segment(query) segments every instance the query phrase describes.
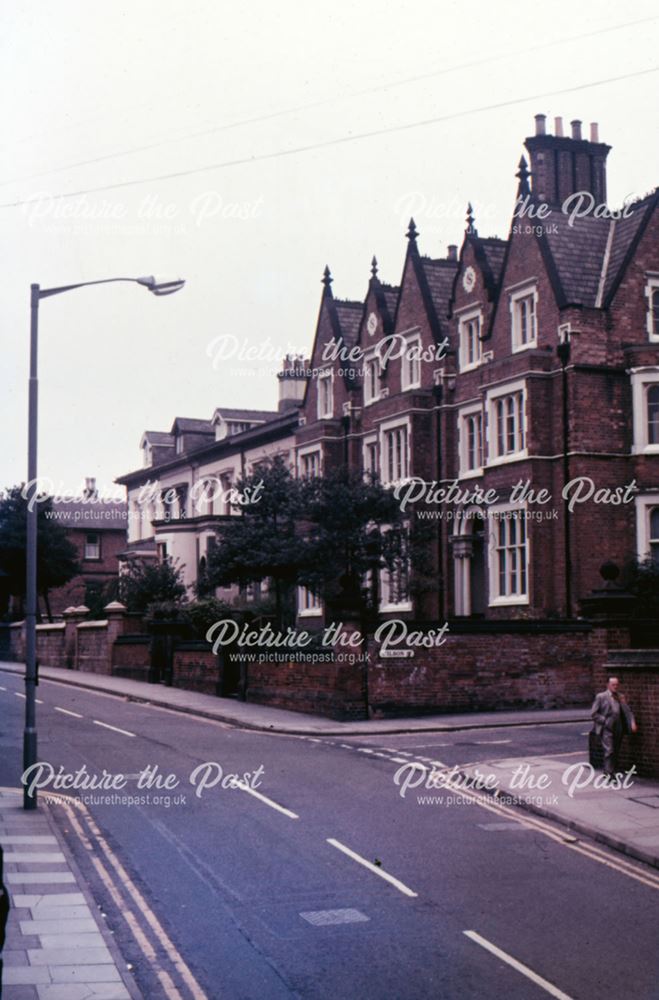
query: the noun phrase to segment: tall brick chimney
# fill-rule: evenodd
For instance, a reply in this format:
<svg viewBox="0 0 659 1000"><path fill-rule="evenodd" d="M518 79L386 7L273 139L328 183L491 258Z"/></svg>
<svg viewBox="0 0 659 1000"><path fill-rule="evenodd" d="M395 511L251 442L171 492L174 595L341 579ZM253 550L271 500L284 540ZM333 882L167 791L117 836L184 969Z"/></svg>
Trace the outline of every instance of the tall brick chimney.
<svg viewBox="0 0 659 1000"><path fill-rule="evenodd" d="M532 192L540 201L559 206L572 194L578 191L586 191L593 195L597 204L606 204L606 159L611 147L598 141L598 130L596 122L590 125L590 140L582 138L580 120L571 121L571 136L563 136L562 119L555 119L555 136L546 132L546 116L535 115L535 134L524 141L530 158Z"/></svg>

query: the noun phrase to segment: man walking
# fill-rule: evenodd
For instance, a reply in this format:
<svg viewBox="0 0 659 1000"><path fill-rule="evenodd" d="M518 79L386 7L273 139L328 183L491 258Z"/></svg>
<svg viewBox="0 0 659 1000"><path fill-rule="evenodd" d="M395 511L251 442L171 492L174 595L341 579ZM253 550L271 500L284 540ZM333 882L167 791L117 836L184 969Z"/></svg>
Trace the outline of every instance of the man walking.
<svg viewBox="0 0 659 1000"><path fill-rule="evenodd" d="M623 736L627 733L637 733L637 727L634 716L625 699L619 692L619 679L613 676L609 678L606 690L597 694L590 713L594 723L593 731L601 740L604 753L604 773L610 776L614 775L616 771L618 754Z"/></svg>

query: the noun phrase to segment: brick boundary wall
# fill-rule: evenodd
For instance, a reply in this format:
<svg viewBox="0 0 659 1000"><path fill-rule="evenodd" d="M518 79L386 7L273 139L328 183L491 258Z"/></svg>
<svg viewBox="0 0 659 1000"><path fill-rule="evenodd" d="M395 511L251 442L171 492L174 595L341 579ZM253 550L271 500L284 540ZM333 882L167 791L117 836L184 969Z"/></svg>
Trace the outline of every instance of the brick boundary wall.
<svg viewBox="0 0 659 1000"><path fill-rule="evenodd" d="M659 649L619 649L611 652L604 663L596 669L597 691L604 690L609 676L619 676L620 688L635 715L638 727L638 734L628 736L623 740L619 762L620 769L628 770L634 763L641 777L659 778Z"/></svg>

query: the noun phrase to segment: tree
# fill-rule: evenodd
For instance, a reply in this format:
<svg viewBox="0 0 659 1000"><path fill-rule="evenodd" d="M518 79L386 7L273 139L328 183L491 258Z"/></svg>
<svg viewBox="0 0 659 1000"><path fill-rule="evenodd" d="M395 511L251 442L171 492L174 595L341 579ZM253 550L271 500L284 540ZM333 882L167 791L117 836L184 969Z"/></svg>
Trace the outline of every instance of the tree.
<svg viewBox="0 0 659 1000"><path fill-rule="evenodd" d="M363 612L365 605L377 603L377 579L380 569L397 567L406 574L408 565L407 534L399 504L392 492L381 485L374 476L366 479L358 473L341 466L322 477L316 477L303 481L302 488L305 509L304 540L304 555L298 580L330 604L342 594L350 594L359 601ZM370 587L365 586L369 572L372 582Z"/></svg>
<svg viewBox="0 0 659 1000"><path fill-rule="evenodd" d="M218 527L218 543L209 554L206 569L206 579L212 587L236 584L243 586L270 580L274 591L276 616L280 625L290 612L290 598L300 570L301 555L299 531L299 523L303 512L301 483L295 480L281 457L277 457L271 462L263 465L249 476L244 477L236 484L232 506L241 512Z"/></svg>
<svg viewBox="0 0 659 1000"><path fill-rule="evenodd" d="M282 459L275 459L272 463L240 481L236 488L236 496L253 496L258 486L258 502L234 505L241 513L227 521L218 529L218 543L209 557L207 568L208 580L213 586L242 585L270 580L274 589L278 624L294 613L291 600L295 585L304 585L330 603L341 595L353 594L357 610L363 610L363 582L369 570L377 572L383 565L392 565L401 558L402 517L398 501L375 480L365 481L360 475L341 469L322 477L298 480L293 477Z"/></svg>
<svg viewBox="0 0 659 1000"><path fill-rule="evenodd" d="M37 514L37 591L44 601L48 618L52 620L49 604L49 591L67 583L80 572L76 549L69 539L65 528L57 522L51 497L41 496L36 498ZM15 486L6 490L0 498L0 567L7 576L6 586L10 594L23 602L26 594L27 499L23 494L23 486Z"/></svg>
<svg viewBox="0 0 659 1000"><path fill-rule="evenodd" d="M119 579L119 598L128 610L143 613L147 611L150 605L163 602L178 604L182 603L186 595L186 588L181 578L182 568L174 564L171 557L166 557L161 563L146 562L136 558L129 560Z"/></svg>

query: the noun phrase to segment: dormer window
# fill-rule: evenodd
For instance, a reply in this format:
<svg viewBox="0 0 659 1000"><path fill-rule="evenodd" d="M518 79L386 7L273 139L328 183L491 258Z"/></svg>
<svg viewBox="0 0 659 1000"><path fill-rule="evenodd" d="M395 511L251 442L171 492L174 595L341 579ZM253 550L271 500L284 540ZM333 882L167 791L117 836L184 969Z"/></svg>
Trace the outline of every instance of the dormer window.
<svg viewBox="0 0 659 1000"><path fill-rule="evenodd" d="M535 285L522 288L510 294L510 301L512 336L512 351L516 352L537 346L537 289Z"/></svg>
<svg viewBox="0 0 659 1000"><path fill-rule="evenodd" d="M182 435L177 435L175 444L175 448L176 454L182 454L184 449L184 444Z"/></svg>
<svg viewBox="0 0 659 1000"><path fill-rule="evenodd" d="M332 418L333 414L332 372L330 370L319 373L317 383L317 391L318 395L317 404L317 409L318 419L325 419Z"/></svg>
<svg viewBox="0 0 659 1000"><path fill-rule="evenodd" d="M646 327L649 339L654 342L659 342L659 275L654 275L647 278L645 293L647 301L647 308Z"/></svg>
<svg viewBox="0 0 659 1000"><path fill-rule="evenodd" d="M147 468L152 465L152 452L151 447L148 442L145 442L143 449L143 467Z"/></svg>
<svg viewBox="0 0 659 1000"><path fill-rule="evenodd" d="M482 321L482 313L478 310L466 313L459 319L460 370L465 371L476 367L481 363L482 355L481 329Z"/></svg>

